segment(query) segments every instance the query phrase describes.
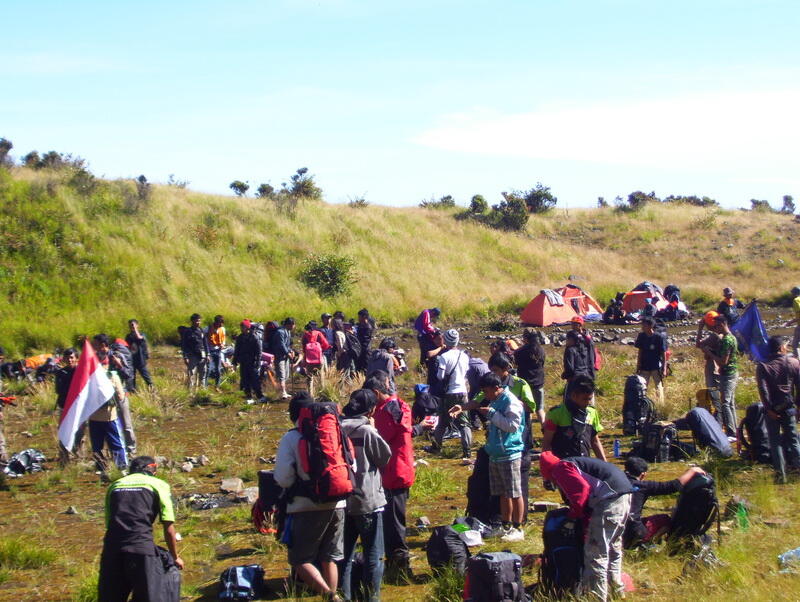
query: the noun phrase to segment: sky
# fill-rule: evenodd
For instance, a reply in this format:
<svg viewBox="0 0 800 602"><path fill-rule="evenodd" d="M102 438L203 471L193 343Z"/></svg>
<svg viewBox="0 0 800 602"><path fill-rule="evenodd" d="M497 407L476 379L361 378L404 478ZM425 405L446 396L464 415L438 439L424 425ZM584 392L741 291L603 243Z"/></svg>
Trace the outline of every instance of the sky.
<svg viewBox="0 0 800 602"><path fill-rule="evenodd" d="M766 199L779 207L784 193L800 198L800 42L800 4L795 0L719 0L655 2L640 0L415 1L302 0L125 2L41 0L35 3L5 2L0 11L5 28L3 58L0 62L0 136L12 140L17 158L31 150L69 152L87 159L92 172L109 178L145 176L152 181L187 180L193 190L229 194L228 184L235 179L278 186L300 167L308 167L331 203L362 197L375 204L408 205L449 194L465 205L477 193L496 203L502 191L530 189L541 181L559 198L558 207L586 207L634 191L709 196L730 207L748 206L751 198Z"/></svg>

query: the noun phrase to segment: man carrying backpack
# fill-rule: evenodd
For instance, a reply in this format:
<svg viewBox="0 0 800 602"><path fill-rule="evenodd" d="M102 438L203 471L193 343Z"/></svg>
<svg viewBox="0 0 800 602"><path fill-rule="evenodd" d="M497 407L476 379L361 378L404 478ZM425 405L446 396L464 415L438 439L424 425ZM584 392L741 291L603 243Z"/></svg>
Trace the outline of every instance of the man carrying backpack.
<svg viewBox="0 0 800 602"><path fill-rule="evenodd" d="M717 312L727 318L729 326L735 324L739 318L739 311L744 308L744 304L739 300L734 298L734 291L729 287L723 288L723 298L720 302L717 308Z"/></svg>
<svg viewBox="0 0 800 602"><path fill-rule="evenodd" d="M455 406L464 406L467 401L467 386L466 375L469 368L469 355L458 347L460 336L457 330L451 329L444 332L443 339L446 349L438 358L437 373L437 379L442 383L443 397L438 423L434 431L434 443L429 450L437 454L441 449L444 435L448 426L453 425L459 432L462 449L462 465L472 465L471 455L472 433L469 420L468 413L461 412L453 416L449 411Z"/></svg>
<svg viewBox="0 0 800 602"><path fill-rule="evenodd" d="M406 402L388 390L388 375L378 372L366 380L362 388L375 392L377 402L374 417L375 427L380 435L389 445L392 453L389 462L381 469L382 481L387 501L383 516L384 528L385 551L387 560L387 571L396 581L410 574L410 565L409 550L406 538L406 507L410 489L414 482L415 476L411 410Z"/></svg>
<svg viewBox="0 0 800 602"><path fill-rule="evenodd" d="M275 367L276 377L279 382L281 390L281 399L287 399L291 396L286 391L286 382L291 377L292 361L294 354L292 350L292 332L296 324L295 319L291 317L287 317L283 322L282 326L275 331L270 340L272 354L275 356Z"/></svg>
<svg viewBox="0 0 800 602"><path fill-rule="evenodd" d="M100 363L123 384L122 388L115 394L115 403L123 426L124 434L123 442L128 454L132 456L136 454L136 439L130 407L129 400L124 388L124 383L130 372L125 371L130 367L119 353L111 350L108 336L104 334L98 334L93 337L92 345L96 352Z"/></svg>
<svg viewBox="0 0 800 602"><path fill-rule="evenodd" d="M568 517L583 521L587 536L584 546L584 563L581 584L584 595L591 595L604 602L609 598L609 586L614 594L621 594L625 591L622 579L622 538L630 508L633 489L624 473L614 465L598 459L582 457L572 457L559 460L552 452L544 451L539 459L542 477L558 488L570 507Z"/></svg>
<svg viewBox="0 0 800 602"><path fill-rule="evenodd" d="M207 337L201 326L201 316L197 312L190 316L190 327L180 327L181 339L181 352L187 372L187 385L190 390L195 390L201 386L205 388L207 364L209 351Z"/></svg>
<svg viewBox="0 0 800 602"><path fill-rule="evenodd" d="M79 359L77 350L73 348L66 348L61 355L61 361L62 365L56 372L54 376L54 384L56 395L56 408L60 413L63 409L66 399ZM69 463L70 459L78 457L78 453L81 448L86 428L86 423L79 425L75 435L72 451L68 451L61 441L59 441L59 461L62 467ZM0 412L2 412L2 406L0 406Z"/></svg>
<svg viewBox="0 0 800 602"><path fill-rule="evenodd" d="M308 391L314 396L314 379L327 364L325 354L330 347L329 343L323 333L317 329L317 323L312 320L304 328L305 331L301 339L301 357L299 361L305 372Z"/></svg>
<svg viewBox="0 0 800 602"><path fill-rule="evenodd" d="M796 286L791 289L792 303L792 310L795 317L784 324L785 327L795 325L791 345L791 352L794 353L795 357L800 358L800 287Z"/></svg>
<svg viewBox="0 0 800 602"><path fill-rule="evenodd" d="M552 451L555 456L561 458L576 456L589 456L593 450L598 458L605 461L606 457L599 435L603 429L596 409L590 405L595 391L595 382L586 375L580 375L574 380L569 399L547 412L543 432L542 450Z"/></svg>
<svg viewBox="0 0 800 602"><path fill-rule="evenodd" d="M234 366L239 366L240 372L240 388L243 392L249 405L257 401L264 401L260 379L261 355L262 351L261 342L252 331L252 325L250 320L245 319L240 323L241 333L235 340L233 359Z"/></svg>
<svg viewBox="0 0 800 602"><path fill-rule="evenodd" d="M651 379L655 386L657 403L664 404L664 392L663 381L667 373L666 350L666 339L655 331L655 320L651 318L642 318L642 329L635 342L635 346L638 350L637 361L637 374L643 377L649 387Z"/></svg>
<svg viewBox="0 0 800 602"><path fill-rule="evenodd" d="M101 558L98 585L98 599L102 601L124 601L133 593L133 599L154 602L165 600L163 585L165 551L156 547L153 537L152 526L157 517L162 523L164 538L171 558L167 561L182 570L185 565L177 550L177 535L174 525L175 516L171 496L170 486L164 481L154 476L157 470L157 464L154 458L147 456L138 456L131 461L129 474L113 482L107 490L105 501L105 518L106 530Z"/></svg>
<svg viewBox="0 0 800 602"><path fill-rule="evenodd" d="M791 357L787 354L787 339L781 336L771 336L768 341L769 357L767 361L757 365L756 378L760 397L766 412L766 423L773 465L780 482L786 483L786 462L795 471L800 470L800 439L797 432L796 408L800 406L800 363L797 358Z"/></svg>
<svg viewBox="0 0 800 602"><path fill-rule="evenodd" d="M148 387L152 389L153 385L152 379L148 369L147 364L149 357L149 348L146 336L139 331L139 324L137 319L131 319L128 323L130 331L126 336L125 340L128 345L132 358L131 375L131 392L136 392L136 372L138 371Z"/></svg>
<svg viewBox="0 0 800 602"><path fill-rule="evenodd" d="M287 504L287 524L284 530L284 538L288 546L288 561L303 582L327 600L341 602L341 597L336 593L339 579L337 563L343 559L343 541L346 499L327 502L316 502L304 494L306 489L313 487L309 473L305 471L300 449L303 437L297 427L282 436L278 446L274 474L275 481L282 487L293 492ZM313 404L313 399L305 392L300 392L289 401L289 418L297 426L304 407Z"/></svg>
<svg viewBox="0 0 800 602"><path fill-rule="evenodd" d="M416 319L414 323L414 327L417 332L417 338L420 349L420 364L425 365L426 354L432 347L432 339L433 335L436 330L435 323L441 313L440 308L432 308L423 310Z"/></svg>
<svg viewBox="0 0 800 602"><path fill-rule="evenodd" d="M352 393L348 403L343 409L342 430L352 443L355 451L356 465L354 491L348 498L344 531L344 569L342 577L342 588L346 600L353 600L353 594L351 581L353 560L355 555L356 542L360 537L364 558L365 583L370 587L368 600L380 601L380 591L383 574L384 537L383 517L386 501L380 471L391 459L391 449L374 427L374 415L377 399L373 391L361 388Z"/></svg>

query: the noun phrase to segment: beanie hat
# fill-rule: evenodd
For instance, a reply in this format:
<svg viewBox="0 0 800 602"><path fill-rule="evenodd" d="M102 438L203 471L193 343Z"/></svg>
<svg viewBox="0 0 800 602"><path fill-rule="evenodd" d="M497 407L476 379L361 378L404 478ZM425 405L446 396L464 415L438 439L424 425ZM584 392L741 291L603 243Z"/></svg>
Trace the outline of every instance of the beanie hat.
<svg viewBox="0 0 800 602"><path fill-rule="evenodd" d="M459 332L454 329L449 329L444 333L443 337L445 345L449 347L454 347L458 345L460 338Z"/></svg>
<svg viewBox="0 0 800 602"><path fill-rule="evenodd" d="M352 417L362 416L368 413L375 407L377 400L375 393L371 390L365 389L360 389L353 392L350 397L349 402L344 407L342 411L345 416Z"/></svg>
<svg viewBox="0 0 800 602"><path fill-rule="evenodd" d="M555 467L560 461L558 457L550 451L544 451L540 457L540 471L544 480L551 480L552 476L552 472Z"/></svg>

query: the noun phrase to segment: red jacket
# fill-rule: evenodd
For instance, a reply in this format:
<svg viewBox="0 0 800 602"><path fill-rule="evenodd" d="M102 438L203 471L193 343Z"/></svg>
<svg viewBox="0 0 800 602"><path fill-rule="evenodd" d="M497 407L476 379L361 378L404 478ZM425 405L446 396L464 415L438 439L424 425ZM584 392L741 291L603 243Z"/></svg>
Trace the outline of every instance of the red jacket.
<svg viewBox="0 0 800 602"><path fill-rule="evenodd" d="M375 428L384 440L389 444L392 455L387 465L381 468L382 481L384 489L398 489L409 488L413 485L415 477L414 458L412 439L412 421L411 410L407 403L397 396L397 394L383 401L378 401L374 415Z"/></svg>
<svg viewBox="0 0 800 602"><path fill-rule="evenodd" d="M317 330L311 331L306 331L303 335L301 340L304 347L311 342L315 341L319 343L323 351L325 351L331 347L331 346L322 332Z"/></svg>

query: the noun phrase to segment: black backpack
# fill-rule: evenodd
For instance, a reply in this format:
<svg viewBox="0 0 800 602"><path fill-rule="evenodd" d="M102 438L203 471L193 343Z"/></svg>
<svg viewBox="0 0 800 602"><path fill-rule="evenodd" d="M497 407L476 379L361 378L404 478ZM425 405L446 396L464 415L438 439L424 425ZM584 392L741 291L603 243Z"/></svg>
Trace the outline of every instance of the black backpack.
<svg viewBox="0 0 800 602"><path fill-rule="evenodd" d="M753 462L771 464L771 453L765 419L766 413L764 409L763 404L759 402L750 405L746 410L745 416L740 423L738 429L738 438L745 450L748 458Z"/></svg>
<svg viewBox="0 0 800 602"><path fill-rule="evenodd" d="M426 553L428 562L433 572L451 565L461 576L465 573L468 560L471 556L467 546L460 537L458 532L450 526L441 526L434 528L426 546Z"/></svg>
<svg viewBox="0 0 800 602"><path fill-rule="evenodd" d="M133 377L133 362L132 355L129 348L120 342L115 341L111 343L109 347L113 354L121 360L122 366L123 367L117 368L120 377L123 383Z"/></svg>
<svg viewBox="0 0 800 602"><path fill-rule="evenodd" d="M677 429L673 423L669 422L656 422L646 425L643 431L641 440L637 447L637 454L648 462L669 462L674 453L673 449L678 439Z"/></svg>
<svg viewBox="0 0 800 602"><path fill-rule="evenodd" d="M623 417L623 435L636 435L642 433L646 425L654 421L656 417L654 403L646 396L646 380L640 376L635 374L627 377L624 390Z"/></svg>
<svg viewBox="0 0 800 602"><path fill-rule="evenodd" d="M360 356L362 351L362 347L361 343L355 333L351 331L344 331L346 343L346 349L350 354L351 358L356 358Z"/></svg>
<svg viewBox="0 0 800 602"><path fill-rule="evenodd" d="M485 448L481 446L476 455L476 460L471 473L468 478L466 495L467 499L466 515L477 519L486 524L496 524L500 522L500 507L499 496L489 496L490 488L489 465L489 458Z"/></svg>
<svg viewBox="0 0 800 602"><path fill-rule="evenodd" d="M273 471L261 469L258 473L258 483L259 495L251 510L251 516L256 530L263 534L273 533L278 541L282 540L283 531L286 522L287 512L287 493L275 480Z"/></svg>
<svg viewBox="0 0 800 602"><path fill-rule="evenodd" d="M522 563L519 555L505 551L504 552L482 553L476 555L469 559L464 587L463 598L464 602L520 602L528 599L526 595L522 581Z"/></svg>
<svg viewBox="0 0 800 602"><path fill-rule="evenodd" d="M262 596L264 592L264 570L260 565L254 564L249 565L230 567L224 570L220 577L220 590L218 600L253 600Z"/></svg>
<svg viewBox="0 0 800 602"><path fill-rule="evenodd" d="M540 587L546 595L558 598L576 594L580 583L583 567L583 537L582 524L580 520L567 517L570 508L559 508L546 513L543 531L544 550L542 554L539 578Z"/></svg>
<svg viewBox="0 0 800 602"><path fill-rule="evenodd" d="M159 573L157 577L161 582L161 596L160 600L164 602L179 602L180 598L181 572L175 563L171 554L165 549L156 545L156 554L161 561L161 567L164 571Z"/></svg>
<svg viewBox="0 0 800 602"><path fill-rule="evenodd" d="M687 537L698 537L704 535L716 519L718 527L718 538L720 529L719 522L719 506L713 477L707 474L697 474L687 483L683 486L674 512L671 519L670 529L667 535L668 539L674 542Z"/></svg>

